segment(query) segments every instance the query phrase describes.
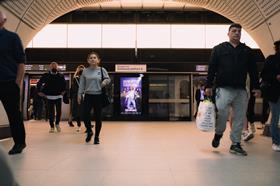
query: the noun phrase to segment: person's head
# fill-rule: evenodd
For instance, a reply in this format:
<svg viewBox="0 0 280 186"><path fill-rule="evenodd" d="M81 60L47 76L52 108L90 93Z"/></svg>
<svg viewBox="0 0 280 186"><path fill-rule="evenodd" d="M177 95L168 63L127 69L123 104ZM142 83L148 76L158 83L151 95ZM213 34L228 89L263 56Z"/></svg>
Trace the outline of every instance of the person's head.
<svg viewBox="0 0 280 186"><path fill-rule="evenodd" d="M230 25L228 32L229 41L234 43L238 43L240 42L241 34L242 26L240 24L234 23Z"/></svg>
<svg viewBox="0 0 280 186"><path fill-rule="evenodd" d="M85 65L79 65L76 69L74 76L80 76L82 73L85 67L83 66Z"/></svg>
<svg viewBox="0 0 280 186"><path fill-rule="evenodd" d="M58 63L54 62L51 62L50 65L50 71L54 73L56 73L58 70Z"/></svg>
<svg viewBox="0 0 280 186"><path fill-rule="evenodd" d="M280 40L276 41L274 43L274 48L276 53L280 53Z"/></svg>
<svg viewBox="0 0 280 186"><path fill-rule="evenodd" d="M0 29L3 28L5 23L7 19L6 15L4 13L0 11Z"/></svg>
<svg viewBox="0 0 280 186"><path fill-rule="evenodd" d="M87 57L87 61L88 63L91 67L95 67L99 66L101 60L99 55L97 54L99 53L94 52L90 52Z"/></svg>

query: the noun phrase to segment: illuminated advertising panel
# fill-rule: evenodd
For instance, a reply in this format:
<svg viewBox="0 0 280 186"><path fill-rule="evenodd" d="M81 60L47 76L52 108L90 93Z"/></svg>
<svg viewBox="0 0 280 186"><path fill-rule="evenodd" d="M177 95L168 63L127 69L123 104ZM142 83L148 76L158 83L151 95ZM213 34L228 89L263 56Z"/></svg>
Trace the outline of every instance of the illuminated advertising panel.
<svg viewBox="0 0 280 186"><path fill-rule="evenodd" d="M141 75L138 77L121 77L120 80L120 99L121 114L124 115L141 115L142 111L142 77Z"/></svg>

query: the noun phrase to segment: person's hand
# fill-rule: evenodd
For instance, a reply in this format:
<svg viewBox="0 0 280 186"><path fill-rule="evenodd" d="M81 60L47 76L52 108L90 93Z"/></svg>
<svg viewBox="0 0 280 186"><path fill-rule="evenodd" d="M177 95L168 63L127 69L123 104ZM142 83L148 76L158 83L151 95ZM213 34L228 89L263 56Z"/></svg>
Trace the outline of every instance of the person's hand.
<svg viewBox="0 0 280 186"><path fill-rule="evenodd" d="M206 88L205 91L205 95L209 97L211 97L213 93L212 88Z"/></svg>
<svg viewBox="0 0 280 186"><path fill-rule="evenodd" d="M276 77L276 78L280 83L280 75L279 73Z"/></svg>
<svg viewBox="0 0 280 186"><path fill-rule="evenodd" d="M261 91L258 89L253 89L252 92L255 97L259 98L261 95Z"/></svg>
<svg viewBox="0 0 280 186"><path fill-rule="evenodd" d="M38 95L42 97L46 97L46 95L42 92L38 92Z"/></svg>
<svg viewBox="0 0 280 186"><path fill-rule="evenodd" d="M78 104L81 104L81 95L78 95L77 100Z"/></svg>
<svg viewBox="0 0 280 186"><path fill-rule="evenodd" d="M103 82L101 82L101 88L103 88L107 85L106 84L103 80Z"/></svg>

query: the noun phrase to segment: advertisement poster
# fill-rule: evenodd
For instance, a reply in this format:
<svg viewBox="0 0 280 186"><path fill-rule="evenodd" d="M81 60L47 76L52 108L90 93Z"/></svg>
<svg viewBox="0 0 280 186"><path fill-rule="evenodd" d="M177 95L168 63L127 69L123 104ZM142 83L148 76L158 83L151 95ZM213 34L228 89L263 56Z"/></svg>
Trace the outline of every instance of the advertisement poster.
<svg viewBox="0 0 280 186"><path fill-rule="evenodd" d="M126 115L140 115L141 113L142 107L141 102L142 104L142 76L138 77L121 77L120 80L120 96L121 110L121 114Z"/></svg>

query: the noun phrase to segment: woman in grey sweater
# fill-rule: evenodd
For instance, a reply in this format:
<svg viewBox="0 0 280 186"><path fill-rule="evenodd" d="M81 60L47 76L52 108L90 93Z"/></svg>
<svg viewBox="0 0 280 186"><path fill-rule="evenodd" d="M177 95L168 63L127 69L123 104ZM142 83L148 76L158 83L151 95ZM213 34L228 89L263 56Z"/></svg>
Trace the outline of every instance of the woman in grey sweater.
<svg viewBox="0 0 280 186"><path fill-rule="evenodd" d="M102 110L102 88L110 84L110 78L106 69L99 66L100 62L100 56L95 52L90 52L88 55L87 60L89 67L83 70L83 72L80 78L80 84L78 94L78 103L81 103L82 96L84 93L84 107L83 111L84 119L85 126L87 130L86 142L90 141L93 135L91 127L91 112L92 108L94 109L95 123L95 131L94 144L99 144L99 135L101 130L102 124L101 116ZM103 74L103 80L101 79Z"/></svg>

